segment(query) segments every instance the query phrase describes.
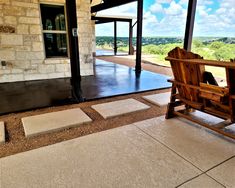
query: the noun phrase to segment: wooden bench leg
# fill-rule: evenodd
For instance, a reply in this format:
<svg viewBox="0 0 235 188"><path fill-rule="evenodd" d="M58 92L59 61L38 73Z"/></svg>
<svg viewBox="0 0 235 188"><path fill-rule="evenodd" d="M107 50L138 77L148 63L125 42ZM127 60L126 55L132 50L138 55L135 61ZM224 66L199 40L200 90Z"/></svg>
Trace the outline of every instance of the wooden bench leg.
<svg viewBox="0 0 235 188"><path fill-rule="evenodd" d="M191 107L192 106L186 105L185 106L185 111L187 114L197 111Z"/></svg>
<svg viewBox="0 0 235 188"><path fill-rule="evenodd" d="M167 110L165 117L165 119L169 119L173 117L174 117L174 109L175 105L174 104L176 101L175 94L176 96L176 86L173 82L171 92L170 103L168 103Z"/></svg>

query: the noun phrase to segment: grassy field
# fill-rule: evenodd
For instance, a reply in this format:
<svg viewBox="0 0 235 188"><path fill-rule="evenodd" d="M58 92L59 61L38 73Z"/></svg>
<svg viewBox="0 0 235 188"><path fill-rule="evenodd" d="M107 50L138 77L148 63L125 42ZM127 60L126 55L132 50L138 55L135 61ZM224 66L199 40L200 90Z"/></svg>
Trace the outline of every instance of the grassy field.
<svg viewBox="0 0 235 188"><path fill-rule="evenodd" d="M225 70L226 69L218 67L206 66L206 71L212 72L214 76L219 78L226 79L226 75ZM145 60L155 64L163 66L170 67L170 65L169 61L161 60L166 57L159 57L156 55L154 55L154 56L146 58L143 59Z"/></svg>

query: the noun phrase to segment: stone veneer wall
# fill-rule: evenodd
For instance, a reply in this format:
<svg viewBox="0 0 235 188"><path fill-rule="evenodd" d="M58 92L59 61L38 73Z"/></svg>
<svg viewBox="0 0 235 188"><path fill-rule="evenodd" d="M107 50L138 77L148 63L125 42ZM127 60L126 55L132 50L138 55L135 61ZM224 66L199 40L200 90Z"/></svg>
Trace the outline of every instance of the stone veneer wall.
<svg viewBox="0 0 235 188"><path fill-rule="evenodd" d="M2 66L0 62L0 83L7 82L57 78L70 77L71 75L69 58L50 58L46 59L45 56L42 31L40 15L40 3L49 3L53 4L60 3L64 4L66 0L0 0L0 61L6 61L6 66ZM79 39L80 53L81 75L93 75L93 70L92 43L94 34L93 27L93 23L90 18L90 0L77 0L77 9L78 25Z"/></svg>

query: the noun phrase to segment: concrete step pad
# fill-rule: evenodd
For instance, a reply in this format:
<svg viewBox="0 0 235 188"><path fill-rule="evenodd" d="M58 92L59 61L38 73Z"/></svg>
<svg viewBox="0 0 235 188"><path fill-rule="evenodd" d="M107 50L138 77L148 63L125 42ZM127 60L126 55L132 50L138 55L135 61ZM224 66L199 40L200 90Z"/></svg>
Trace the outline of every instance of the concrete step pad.
<svg viewBox="0 0 235 188"><path fill-rule="evenodd" d="M149 109L150 107L134 99L131 98L129 99L122 100L111 102L95 105L94 105L91 107L95 110L106 119L109 118L116 116L122 115L137 111Z"/></svg>
<svg viewBox="0 0 235 188"><path fill-rule="evenodd" d="M170 101L170 97L171 93L170 92L166 92L166 93L155 94L146 96L143 96L142 98L148 101L149 101L149 102L161 107L164 106L166 106Z"/></svg>
<svg viewBox="0 0 235 188"><path fill-rule="evenodd" d="M51 132L66 128L77 126L84 123L88 123L92 121L80 108L75 108L77 109L72 109L61 111L49 113L33 116L22 118L22 121L26 137L34 136L37 135L44 133Z"/></svg>
<svg viewBox="0 0 235 188"><path fill-rule="evenodd" d="M4 122L0 122L0 144L6 143L5 142L5 129Z"/></svg>

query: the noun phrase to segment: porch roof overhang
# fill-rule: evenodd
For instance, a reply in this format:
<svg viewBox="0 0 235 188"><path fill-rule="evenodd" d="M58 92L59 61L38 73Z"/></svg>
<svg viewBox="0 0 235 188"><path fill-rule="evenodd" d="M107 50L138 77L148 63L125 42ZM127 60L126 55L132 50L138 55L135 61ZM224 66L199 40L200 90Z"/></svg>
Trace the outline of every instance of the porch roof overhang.
<svg viewBox="0 0 235 188"><path fill-rule="evenodd" d="M91 0L91 13L93 13L101 11L106 9L111 8L133 2L137 1L139 0L117 0L119 1L115 0Z"/></svg>
<svg viewBox="0 0 235 188"><path fill-rule="evenodd" d="M95 24L100 24L112 22L116 21L125 22L130 22L128 23L132 22L133 19L137 19L136 17L126 16L121 16L115 15L109 16L107 15L103 16L105 15L100 15L98 16L92 16L91 19L94 20L95 20Z"/></svg>

